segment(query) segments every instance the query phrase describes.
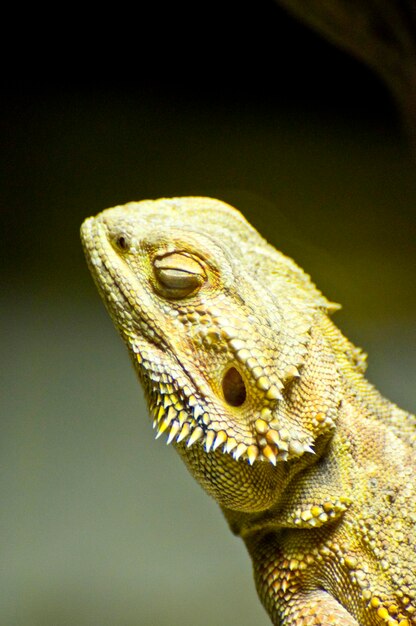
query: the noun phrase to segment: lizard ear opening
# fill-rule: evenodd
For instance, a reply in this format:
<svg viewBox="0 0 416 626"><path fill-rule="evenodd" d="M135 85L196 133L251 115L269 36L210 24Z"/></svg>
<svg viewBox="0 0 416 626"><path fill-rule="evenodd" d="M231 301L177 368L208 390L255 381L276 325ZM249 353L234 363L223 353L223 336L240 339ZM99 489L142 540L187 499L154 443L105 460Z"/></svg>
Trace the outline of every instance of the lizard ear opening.
<svg viewBox="0 0 416 626"><path fill-rule="evenodd" d="M242 376L235 367L231 367L224 375L222 383L222 387L225 400L230 405L234 407L240 407L246 399L247 392Z"/></svg>

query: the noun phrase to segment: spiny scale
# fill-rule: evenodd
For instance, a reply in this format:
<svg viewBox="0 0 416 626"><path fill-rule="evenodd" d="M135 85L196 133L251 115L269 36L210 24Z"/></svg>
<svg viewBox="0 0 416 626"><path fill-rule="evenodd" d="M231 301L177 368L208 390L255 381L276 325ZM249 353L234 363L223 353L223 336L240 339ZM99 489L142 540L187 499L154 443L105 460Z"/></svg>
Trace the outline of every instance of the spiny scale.
<svg viewBox="0 0 416 626"><path fill-rule="evenodd" d="M241 441L232 436L228 436L224 430L217 431L202 425L201 420L207 425L207 413L195 396L189 393L185 399L185 404L190 400L187 411L175 388L169 382L163 385L165 393L161 395L160 390L153 389L151 393L150 406L154 416L153 427L157 430L156 439L167 431L167 445L175 441L179 443L184 441L189 448L197 442L202 445L207 453L223 447L223 452L229 454L236 460L246 461L251 465L257 460L275 465L279 462L285 461L290 457L298 457L306 452L313 453L312 445L294 437L286 428L279 428L279 419L274 411L268 405L262 408L259 415L254 422L253 443ZM293 366L289 366L286 373L287 377L293 379L299 376L298 370Z"/></svg>
<svg viewBox="0 0 416 626"><path fill-rule="evenodd" d="M284 429L277 430L273 429L266 419L270 420L270 416L268 409L262 411L262 417L257 419L255 423L255 429L260 439L261 445L242 443L232 437L228 437L225 431L216 432L210 429L206 430L194 423L190 423L188 413L184 410L177 411L171 404L167 409L163 408L166 403L162 401L161 405L153 406L153 411L156 415L153 421L153 428L157 429L156 440L168 430L167 445L175 441L179 443L185 440L187 447L192 447L197 441L203 445L207 453L216 450L222 446L225 453L231 454L235 460L246 460L251 466L256 460L269 462L275 466L277 462L286 461L290 456L295 457L302 456L306 452L315 453L311 445L289 437L289 433ZM197 415L206 415L201 407L197 404Z"/></svg>
<svg viewBox="0 0 416 626"><path fill-rule="evenodd" d="M206 452L208 452L212 449L211 448L213 445L215 437L215 432L211 430L208 430L206 434L205 443L205 448Z"/></svg>
<svg viewBox="0 0 416 626"><path fill-rule="evenodd" d="M246 452L247 448L246 444L240 443L234 451L233 454L234 459L237 460Z"/></svg>
<svg viewBox="0 0 416 626"><path fill-rule="evenodd" d="M215 450L226 442L228 438L225 432L223 431L219 431L216 436L216 438L213 445L213 450Z"/></svg>
<svg viewBox="0 0 416 626"><path fill-rule="evenodd" d="M176 436L180 430L180 426L179 422L175 420L171 425L170 431L167 440L167 444L169 445Z"/></svg>
<svg viewBox="0 0 416 626"><path fill-rule="evenodd" d="M201 427L196 427L193 431L191 435L188 440L187 445L188 449L190 447L200 439L203 437L204 433Z"/></svg>
<svg viewBox="0 0 416 626"><path fill-rule="evenodd" d="M178 436L177 441L179 443L188 437L191 431L191 429L188 423L186 421L183 425L181 430Z"/></svg>

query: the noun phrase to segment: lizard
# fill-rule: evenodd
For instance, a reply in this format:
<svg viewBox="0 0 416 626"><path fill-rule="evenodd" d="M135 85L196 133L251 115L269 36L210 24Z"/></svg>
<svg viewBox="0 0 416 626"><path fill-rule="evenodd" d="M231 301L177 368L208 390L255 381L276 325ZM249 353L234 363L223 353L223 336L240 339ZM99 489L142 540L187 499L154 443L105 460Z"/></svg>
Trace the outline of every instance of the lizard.
<svg viewBox="0 0 416 626"><path fill-rule="evenodd" d="M340 307L326 298L294 260L275 249L253 228L238 210L219 200L197 196L132 202L111 208L82 223L81 239L92 276L118 332L126 344L146 397L156 436L165 433L196 480L219 505L233 533L242 538L251 556L257 592L273 624L285 626L376 626L409 626L416 623L416 418L384 398L365 377L366 355L343 335L330 317Z"/></svg>

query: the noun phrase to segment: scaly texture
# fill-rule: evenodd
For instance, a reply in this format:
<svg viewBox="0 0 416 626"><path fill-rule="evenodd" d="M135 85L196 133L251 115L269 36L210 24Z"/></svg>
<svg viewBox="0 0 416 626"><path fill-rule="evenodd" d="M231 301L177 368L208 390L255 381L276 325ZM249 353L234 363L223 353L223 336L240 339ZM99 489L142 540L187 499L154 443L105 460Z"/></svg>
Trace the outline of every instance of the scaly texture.
<svg viewBox="0 0 416 626"><path fill-rule="evenodd" d="M149 409L158 435L165 432L198 482L220 504L233 532L243 537L252 558L258 593L274 624L286 626L332 625L361 626L416 624L416 419L386 400L364 379L365 355L348 341L328 318L338 308L320 293L306 274L291 260L266 243L235 208L210 198L176 198L127 204L107 210L82 224L82 240L92 275L116 327L128 347L148 401Z"/></svg>

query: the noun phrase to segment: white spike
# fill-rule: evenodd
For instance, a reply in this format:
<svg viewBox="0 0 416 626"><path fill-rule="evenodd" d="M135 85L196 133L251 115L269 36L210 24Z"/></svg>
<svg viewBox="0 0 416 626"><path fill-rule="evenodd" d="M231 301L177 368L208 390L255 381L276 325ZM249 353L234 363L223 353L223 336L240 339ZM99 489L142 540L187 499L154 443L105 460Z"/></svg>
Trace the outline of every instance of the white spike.
<svg viewBox="0 0 416 626"><path fill-rule="evenodd" d="M292 456L302 456L305 451L305 446L301 441L294 439L293 439L289 441L289 454Z"/></svg>
<svg viewBox="0 0 416 626"><path fill-rule="evenodd" d="M263 448L262 453L263 451L263 456L267 458L275 467L276 463L276 455L273 449L268 445L267 445Z"/></svg>
<svg viewBox="0 0 416 626"><path fill-rule="evenodd" d="M251 466L254 462L257 458L259 453L257 446L253 444L248 447L247 451L248 461Z"/></svg>
<svg viewBox="0 0 416 626"><path fill-rule="evenodd" d="M305 445L304 450L304 452L308 452L314 454L316 454L314 449L309 445Z"/></svg>
<svg viewBox="0 0 416 626"><path fill-rule="evenodd" d="M173 422L172 423L171 427L167 440L167 444L169 445L175 437L179 431L180 427L179 422L175 421Z"/></svg>
<svg viewBox="0 0 416 626"><path fill-rule="evenodd" d="M246 444L240 443L235 450L233 454L234 459L237 460L242 456L242 454L246 452L247 448Z"/></svg>
<svg viewBox="0 0 416 626"><path fill-rule="evenodd" d="M203 436L204 433L201 427L196 427L192 433L188 441L187 445L188 449L190 447Z"/></svg>
<svg viewBox="0 0 416 626"><path fill-rule="evenodd" d="M196 420L203 415L204 411L200 405L196 405L193 409L193 416Z"/></svg>
<svg viewBox="0 0 416 626"><path fill-rule="evenodd" d="M273 385L267 390L266 394L266 398L270 399L271 400L283 400L283 397L281 393L278 388L274 385Z"/></svg>
<svg viewBox="0 0 416 626"><path fill-rule="evenodd" d="M237 443L235 439L233 438L228 438L225 448L225 451L228 453L232 451L237 445Z"/></svg>
<svg viewBox="0 0 416 626"><path fill-rule="evenodd" d="M163 433L164 431L159 428L157 431L156 435L155 436L155 440L159 439Z"/></svg>
<svg viewBox="0 0 416 626"><path fill-rule="evenodd" d="M178 434L177 442L179 443L188 436L191 430L191 429L188 423L186 421L183 425L179 435Z"/></svg>
<svg viewBox="0 0 416 626"><path fill-rule="evenodd" d="M227 440L227 436L225 432L223 431L219 431L217 434L216 438L213 445L213 450L216 450L220 445L224 444Z"/></svg>
<svg viewBox="0 0 416 626"><path fill-rule="evenodd" d="M177 413L176 409L172 406L170 406L167 412L167 418L169 421L170 422L177 417Z"/></svg>
<svg viewBox="0 0 416 626"><path fill-rule="evenodd" d="M171 424L171 420L167 417L159 424L158 428L158 432L156 436L156 439L158 439L167 429L170 425Z"/></svg>
<svg viewBox="0 0 416 626"><path fill-rule="evenodd" d="M211 430L208 430L206 434L205 447L206 452L210 452L212 446L214 442L215 436L215 432Z"/></svg>
<svg viewBox="0 0 416 626"><path fill-rule="evenodd" d="M165 413L165 410L163 406L160 406L157 413L156 418L158 422L161 420Z"/></svg>

